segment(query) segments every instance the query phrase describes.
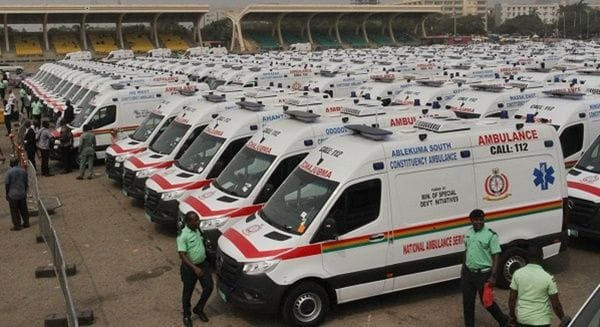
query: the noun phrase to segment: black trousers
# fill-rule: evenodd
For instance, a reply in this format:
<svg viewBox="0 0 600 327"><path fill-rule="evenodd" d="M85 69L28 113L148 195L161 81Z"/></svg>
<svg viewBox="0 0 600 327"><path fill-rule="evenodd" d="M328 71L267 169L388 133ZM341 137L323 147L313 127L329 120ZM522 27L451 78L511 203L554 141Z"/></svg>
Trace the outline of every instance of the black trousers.
<svg viewBox="0 0 600 327"><path fill-rule="evenodd" d="M41 161L42 159L41 165L41 169L42 175L49 175L50 171L49 170L49 149L40 149L41 155Z"/></svg>
<svg viewBox="0 0 600 327"><path fill-rule="evenodd" d="M73 165L74 160L73 159L73 148L71 147L62 147L61 149L63 169L67 172L71 172Z"/></svg>
<svg viewBox="0 0 600 327"><path fill-rule="evenodd" d="M29 216L26 199L15 200L13 199L9 199L9 204L11 216L14 227L20 227L23 225L29 225Z"/></svg>
<svg viewBox="0 0 600 327"><path fill-rule="evenodd" d="M36 157L35 159L36 153L36 149L35 147L31 148L27 147L26 150L28 160L31 161L32 164L35 169L37 169L36 162Z"/></svg>
<svg viewBox="0 0 600 327"><path fill-rule="evenodd" d="M4 115L4 120L7 131L7 134L10 134L12 130L12 119L11 115L6 115L5 117Z"/></svg>
<svg viewBox="0 0 600 327"><path fill-rule="evenodd" d="M199 281L202 287L202 293L195 307L203 310L205 305L209 298L214 288L214 284L211 273L211 267L207 261L197 265L203 270L203 275L199 278L192 269L183 263L181 264L180 271L183 284L182 300L183 314L185 318L191 316L191 298L197 281Z"/></svg>
<svg viewBox="0 0 600 327"><path fill-rule="evenodd" d="M475 327L474 318L475 295L478 294L481 302L484 284L489 278L491 274L491 271L480 273L472 272L463 265L461 272L461 286L463 301L463 308L464 322L466 327ZM494 318L499 324L499 326L505 326L508 322L509 318L502 311L496 303L495 301L490 307L486 309Z"/></svg>

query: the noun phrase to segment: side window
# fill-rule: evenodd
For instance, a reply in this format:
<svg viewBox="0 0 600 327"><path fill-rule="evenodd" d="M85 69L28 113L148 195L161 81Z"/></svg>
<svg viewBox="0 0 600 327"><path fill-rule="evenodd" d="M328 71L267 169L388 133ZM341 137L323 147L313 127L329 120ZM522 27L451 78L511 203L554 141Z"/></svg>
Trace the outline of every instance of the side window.
<svg viewBox="0 0 600 327"><path fill-rule="evenodd" d="M583 144L583 138L584 128L583 124L578 124L566 128L560 136L560 140L563 152L564 159L582 150Z"/></svg>
<svg viewBox="0 0 600 327"><path fill-rule="evenodd" d="M303 153L296 155L292 156L285 159L279 164L264 186L254 203L265 203L275 191L298 165L302 160L306 157L307 153Z"/></svg>
<svg viewBox="0 0 600 327"><path fill-rule="evenodd" d="M192 143L200 134L204 129L207 125L204 125L197 127L188 138L183 145L177 154L175 158L175 159L179 159Z"/></svg>
<svg viewBox="0 0 600 327"><path fill-rule="evenodd" d="M336 223L336 230L338 235L342 235L376 220L379 215L381 198L381 181L378 179L373 179L356 184L349 187L343 192L329 212L326 219L333 218Z"/></svg>
<svg viewBox="0 0 600 327"><path fill-rule="evenodd" d="M221 155L219 159L218 159L210 173L207 176L208 179L215 178L221 173L224 168L233 158L247 142L251 136L248 136L231 142Z"/></svg>
<svg viewBox="0 0 600 327"><path fill-rule="evenodd" d="M93 117L90 119L89 123L94 129L102 127L115 122L116 118L116 105L111 105L109 106L103 107L97 110Z"/></svg>

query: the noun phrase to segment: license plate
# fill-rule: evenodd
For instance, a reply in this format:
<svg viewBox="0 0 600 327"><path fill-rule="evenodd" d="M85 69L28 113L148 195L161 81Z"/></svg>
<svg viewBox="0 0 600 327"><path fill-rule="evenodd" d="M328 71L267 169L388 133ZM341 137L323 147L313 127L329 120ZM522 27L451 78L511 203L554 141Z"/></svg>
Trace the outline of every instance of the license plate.
<svg viewBox="0 0 600 327"><path fill-rule="evenodd" d="M151 222L151 217L148 213L144 213L145 218L150 222Z"/></svg>
<svg viewBox="0 0 600 327"><path fill-rule="evenodd" d="M220 289L218 289L218 291L219 295L224 302L227 302L226 296L224 292Z"/></svg>
<svg viewBox="0 0 600 327"><path fill-rule="evenodd" d="M117 162L113 165L117 168L119 168L121 165L121 163L119 162Z"/></svg>
<svg viewBox="0 0 600 327"><path fill-rule="evenodd" d="M574 237L578 237L578 233L579 234L577 230L569 229L568 231L568 235Z"/></svg>

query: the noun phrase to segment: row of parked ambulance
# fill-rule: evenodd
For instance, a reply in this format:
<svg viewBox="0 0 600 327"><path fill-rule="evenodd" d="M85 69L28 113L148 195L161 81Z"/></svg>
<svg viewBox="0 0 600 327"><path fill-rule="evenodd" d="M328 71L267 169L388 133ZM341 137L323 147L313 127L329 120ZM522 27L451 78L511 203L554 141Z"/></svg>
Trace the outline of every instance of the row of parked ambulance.
<svg viewBox="0 0 600 327"><path fill-rule="evenodd" d="M594 46L578 47L578 53L568 53L568 43L541 51L541 45L515 45L511 52L482 44L469 49L444 47L330 51L299 56L293 53L270 53L257 56L216 56L186 60L129 59L113 65L86 61L66 61L44 65L26 85L54 111L60 114L62 101L71 100L80 111L72 125L77 146L82 125L91 125L97 137L97 157L105 159L107 176L122 184L124 194L142 202L149 222L180 227L185 212L197 212L217 270L219 295L224 301L266 312L281 312L290 324L310 326L320 323L331 305L459 277L469 212L475 208L484 209L489 226L498 233L503 249L498 281L506 287L514 271L524 264L527 246L542 246L546 259L564 250L566 235L599 235L600 112L600 75L588 53Z"/></svg>

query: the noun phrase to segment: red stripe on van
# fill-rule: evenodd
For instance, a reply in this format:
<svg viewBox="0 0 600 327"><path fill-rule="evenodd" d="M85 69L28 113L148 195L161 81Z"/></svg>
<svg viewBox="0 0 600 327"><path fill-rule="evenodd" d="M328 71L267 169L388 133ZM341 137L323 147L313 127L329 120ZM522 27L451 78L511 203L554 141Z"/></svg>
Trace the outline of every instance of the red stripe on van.
<svg viewBox="0 0 600 327"><path fill-rule="evenodd" d="M222 235L231 241L245 257L250 259L255 258L260 258L274 256L281 254L281 253L289 250L289 248L279 249L264 251L259 250L249 241L241 234L234 229L230 228Z"/></svg>
<svg viewBox="0 0 600 327"><path fill-rule="evenodd" d="M218 215L222 215L230 212L236 209L234 208L225 209L219 210L212 210L206 206L203 202L196 198L192 196L188 196L184 201L186 203L196 210L198 214L205 217L209 217Z"/></svg>
<svg viewBox="0 0 600 327"><path fill-rule="evenodd" d="M592 194L596 196L600 196L600 188L587 184L576 182L569 181L568 184L567 182L568 187L576 189Z"/></svg>
<svg viewBox="0 0 600 327"><path fill-rule="evenodd" d="M175 184L170 183L167 179L158 174L154 174L149 178L158 184L163 190L175 189L176 188L195 189L203 187L211 182L211 180L201 180L194 182L187 182Z"/></svg>
<svg viewBox="0 0 600 327"><path fill-rule="evenodd" d="M136 157L132 157L128 160L137 168L145 168L149 167L160 168L165 168L171 166L174 162L174 160L170 160L162 162L154 162L146 164Z"/></svg>
<svg viewBox="0 0 600 327"><path fill-rule="evenodd" d="M134 148L127 150L123 149L123 148L116 144L114 144L110 146L115 152L116 154L129 153L136 153L141 152L147 148L144 147Z"/></svg>
<svg viewBox="0 0 600 327"><path fill-rule="evenodd" d="M241 208L227 215L233 218L250 215L261 209L264 205L264 202L263 204L259 204Z"/></svg>

